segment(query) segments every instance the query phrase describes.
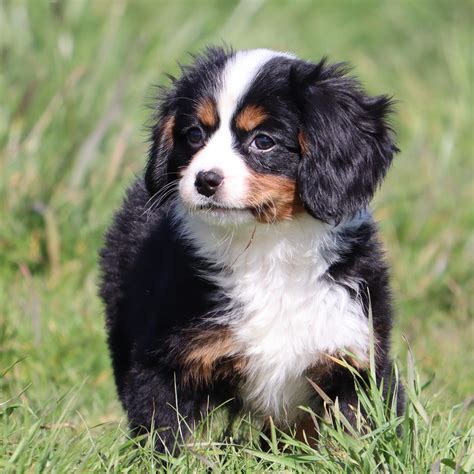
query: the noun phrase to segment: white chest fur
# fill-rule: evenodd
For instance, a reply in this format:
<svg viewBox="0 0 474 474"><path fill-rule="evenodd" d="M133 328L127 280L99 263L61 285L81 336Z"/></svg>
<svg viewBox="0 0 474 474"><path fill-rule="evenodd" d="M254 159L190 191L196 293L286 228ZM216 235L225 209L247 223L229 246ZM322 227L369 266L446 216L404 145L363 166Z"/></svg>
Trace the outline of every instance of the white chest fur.
<svg viewBox="0 0 474 474"><path fill-rule="evenodd" d="M246 378L241 387L242 397L250 410L263 416L271 415L277 422L291 422L302 412L296 407L309 402L312 390L304 375L306 369L319 362L328 355L347 350L361 360L366 360L369 336L368 323L359 300L352 298L346 287L329 279L325 273L337 254L334 236L326 225L306 216L274 226L258 225L254 233L253 225L244 229L210 228L209 224L193 219L187 219L185 235L193 240L199 254L227 270L213 278L232 303L224 310L223 323L230 325L238 352L247 359ZM343 282L357 291L359 284L355 281Z"/></svg>

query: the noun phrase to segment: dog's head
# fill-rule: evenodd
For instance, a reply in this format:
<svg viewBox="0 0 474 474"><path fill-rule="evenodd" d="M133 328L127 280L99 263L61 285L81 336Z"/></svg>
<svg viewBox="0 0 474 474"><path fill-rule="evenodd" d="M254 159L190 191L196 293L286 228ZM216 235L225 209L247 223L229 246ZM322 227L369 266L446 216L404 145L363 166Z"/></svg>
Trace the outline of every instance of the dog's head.
<svg viewBox="0 0 474 474"><path fill-rule="evenodd" d="M289 54L265 50L230 52L220 49L209 49L205 55L196 58L194 64L182 69L182 76L164 93L152 131L152 140L146 174L146 182L150 195L164 198L169 195L176 195L188 210L216 222L236 222L255 221L271 223L292 218L296 213L305 212L324 222L335 223L365 207L369 202L389 167L396 149L387 119L391 104L387 96L369 97L356 80L346 75L347 69L344 65L329 65L323 60L317 64L302 61Z"/></svg>

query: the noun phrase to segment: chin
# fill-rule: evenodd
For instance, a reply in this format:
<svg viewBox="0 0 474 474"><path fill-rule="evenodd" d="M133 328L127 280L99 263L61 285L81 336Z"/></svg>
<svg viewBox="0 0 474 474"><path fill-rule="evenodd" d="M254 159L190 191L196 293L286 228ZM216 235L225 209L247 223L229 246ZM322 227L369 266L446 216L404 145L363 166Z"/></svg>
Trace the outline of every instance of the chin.
<svg viewBox="0 0 474 474"><path fill-rule="evenodd" d="M254 223L254 217L250 210L246 209L236 209L213 207L206 208L195 211L191 211L191 214L202 221L211 225L227 227L238 227L246 225L250 225Z"/></svg>
<svg viewBox="0 0 474 474"><path fill-rule="evenodd" d="M142 434L154 427L161 431L155 448L161 451L186 442L208 409L225 403L232 415L250 413L266 432L271 423L301 439L315 440L317 429L301 406L306 406L323 416L323 402L308 380L316 382L352 424L356 424L358 397L352 372L334 361L342 358L366 380L369 375L369 343L371 331L368 314L371 307L375 345L375 373L389 402L395 396L399 413L403 412L403 390L391 375L390 340L393 315L388 270L369 205L390 166L397 149L390 123L391 99L384 95L370 96L348 72L347 64L304 61L289 53L260 49L239 51L211 48L182 69L182 75L161 91L151 129L149 153L144 173L132 184L107 233L101 255L101 295L105 304L108 341L118 394L128 417L132 433ZM187 431L180 422L180 416L186 420Z"/></svg>

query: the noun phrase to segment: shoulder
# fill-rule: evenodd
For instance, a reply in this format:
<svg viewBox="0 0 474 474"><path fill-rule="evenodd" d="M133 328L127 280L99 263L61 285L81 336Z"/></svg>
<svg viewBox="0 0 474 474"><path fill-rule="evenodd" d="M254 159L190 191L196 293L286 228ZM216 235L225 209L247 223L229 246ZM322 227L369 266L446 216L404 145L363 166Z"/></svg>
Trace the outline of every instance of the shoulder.
<svg viewBox="0 0 474 474"><path fill-rule="evenodd" d="M112 222L104 236L104 242L99 254L99 259L101 271L101 282L102 294L106 293L108 287L113 292L117 291L116 287L123 276L123 270L128 271L136 262L141 248L166 214L161 208L147 213L150 197L145 185L144 180L140 177L133 182L126 192L122 205L112 218Z"/></svg>
<svg viewBox="0 0 474 474"><path fill-rule="evenodd" d="M369 212L364 212L349 222L342 225L340 229L335 229L336 233L335 238L338 242L339 251L337 259L329 268L328 275L331 279L343 285L357 288L365 301L369 295L375 315L380 311L388 315L391 311L391 296L389 280L389 268L386 261L382 244L379 237L378 226Z"/></svg>

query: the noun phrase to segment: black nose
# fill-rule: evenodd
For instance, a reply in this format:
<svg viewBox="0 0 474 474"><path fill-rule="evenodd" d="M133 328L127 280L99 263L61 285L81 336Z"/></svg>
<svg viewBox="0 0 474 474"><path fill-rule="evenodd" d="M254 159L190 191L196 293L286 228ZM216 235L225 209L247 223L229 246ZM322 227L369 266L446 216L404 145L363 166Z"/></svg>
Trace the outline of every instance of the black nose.
<svg viewBox="0 0 474 474"><path fill-rule="evenodd" d="M197 174L195 182L195 186L198 192L203 195L209 197L215 194L216 190L222 182L224 178L219 171L214 169L209 171L201 171Z"/></svg>

